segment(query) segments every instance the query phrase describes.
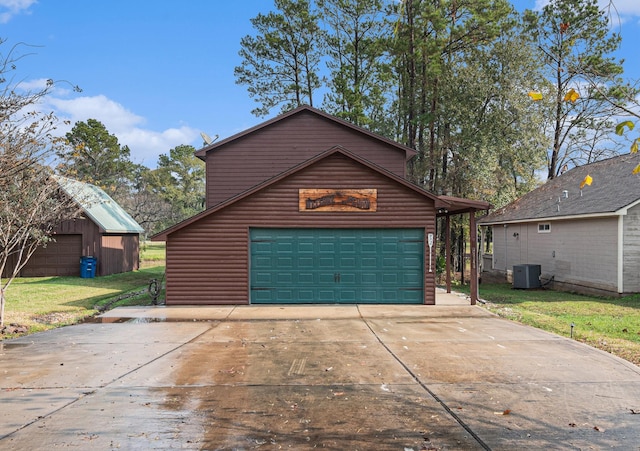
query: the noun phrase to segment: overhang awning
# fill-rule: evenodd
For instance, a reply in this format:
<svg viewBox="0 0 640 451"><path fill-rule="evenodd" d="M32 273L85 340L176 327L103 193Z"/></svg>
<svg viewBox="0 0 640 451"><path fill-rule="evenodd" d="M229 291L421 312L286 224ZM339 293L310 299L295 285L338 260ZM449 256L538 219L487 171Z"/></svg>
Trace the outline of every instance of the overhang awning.
<svg viewBox="0 0 640 451"><path fill-rule="evenodd" d="M488 202L450 196L439 196L436 205L437 210L436 217L446 217L445 226L446 278L447 292L451 293L451 267L450 218L452 215L469 214L470 245L472 252L470 252L471 258L471 269L470 292L471 304L475 305L479 297L478 286L478 271L477 256L475 250L477 246L477 227L475 217L476 211L483 210L488 210L492 207Z"/></svg>
<svg viewBox="0 0 640 451"><path fill-rule="evenodd" d="M457 197L449 196L438 196L438 198L441 202L436 205L438 209L437 214L438 217L462 214L483 210L489 210L492 206L488 202Z"/></svg>

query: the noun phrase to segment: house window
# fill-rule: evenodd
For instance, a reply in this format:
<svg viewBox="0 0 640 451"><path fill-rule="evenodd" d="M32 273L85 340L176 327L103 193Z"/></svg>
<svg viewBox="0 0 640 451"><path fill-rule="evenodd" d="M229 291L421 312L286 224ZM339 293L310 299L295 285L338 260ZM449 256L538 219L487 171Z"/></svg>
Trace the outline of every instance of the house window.
<svg viewBox="0 0 640 451"><path fill-rule="evenodd" d="M539 223L538 226L538 233L550 233L550 223Z"/></svg>

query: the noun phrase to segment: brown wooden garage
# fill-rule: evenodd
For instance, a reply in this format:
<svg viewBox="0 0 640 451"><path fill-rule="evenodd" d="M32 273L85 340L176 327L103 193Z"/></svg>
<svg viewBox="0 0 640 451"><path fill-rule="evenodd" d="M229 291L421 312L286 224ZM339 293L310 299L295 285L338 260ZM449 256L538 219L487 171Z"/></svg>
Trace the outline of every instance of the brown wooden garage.
<svg viewBox="0 0 640 451"><path fill-rule="evenodd" d="M268 303L407 303L435 304L436 216L444 212L457 209L455 200L441 198L406 180L406 164L417 153L411 149L310 107L301 107L234 136L208 146L195 153L207 163L207 210L151 238L167 242L166 301L167 305L206 305Z"/></svg>

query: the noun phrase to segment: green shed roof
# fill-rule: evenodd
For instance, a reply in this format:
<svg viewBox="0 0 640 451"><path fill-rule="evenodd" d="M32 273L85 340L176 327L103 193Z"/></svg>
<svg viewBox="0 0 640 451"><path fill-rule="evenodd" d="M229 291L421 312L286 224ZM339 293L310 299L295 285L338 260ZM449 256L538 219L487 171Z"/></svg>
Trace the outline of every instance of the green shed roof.
<svg viewBox="0 0 640 451"><path fill-rule="evenodd" d="M55 177L63 191L73 199L83 210L87 216L97 224L103 233L144 233L143 229L128 213L107 194L100 188L91 184L59 176Z"/></svg>

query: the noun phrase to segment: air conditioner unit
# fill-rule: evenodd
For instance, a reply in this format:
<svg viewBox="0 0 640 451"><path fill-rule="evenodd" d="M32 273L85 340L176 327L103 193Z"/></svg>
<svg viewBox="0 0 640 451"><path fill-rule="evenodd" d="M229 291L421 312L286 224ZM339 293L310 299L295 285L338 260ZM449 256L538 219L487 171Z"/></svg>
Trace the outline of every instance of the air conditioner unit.
<svg viewBox="0 0 640 451"><path fill-rule="evenodd" d="M513 265L513 289L524 289L539 288L540 286L541 265L535 264Z"/></svg>

